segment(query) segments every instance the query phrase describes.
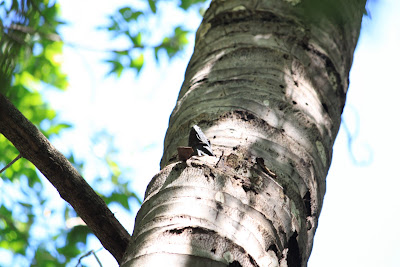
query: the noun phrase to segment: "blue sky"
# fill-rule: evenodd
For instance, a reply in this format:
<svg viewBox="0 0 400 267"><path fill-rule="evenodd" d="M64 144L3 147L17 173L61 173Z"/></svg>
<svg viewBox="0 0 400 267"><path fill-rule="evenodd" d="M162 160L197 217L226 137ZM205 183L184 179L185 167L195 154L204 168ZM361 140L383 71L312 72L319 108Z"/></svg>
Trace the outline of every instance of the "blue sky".
<svg viewBox="0 0 400 267"><path fill-rule="evenodd" d="M343 117L354 138L352 154L361 163L373 158L367 165L354 163L348 148L348 137L342 127L335 143L333 159L327 180L327 192L315 239L313 251L309 263L309 267L352 266L381 266L392 267L400 265L398 257L400 250L400 229L398 225L400 205L399 188L400 175L397 169L398 159L396 155L399 150L398 103L400 88L399 78L400 46L400 0L381 0L369 6L370 18L365 18L351 73L348 98ZM98 166L99 159L104 155L108 145L103 141L93 143L93 135L105 129L114 136L114 144L119 150L118 163L131 170L126 174L133 180L132 189L142 196L149 181L158 170L163 148L163 141L170 113L173 108L184 77L184 72L193 50L194 34L186 51L170 63L157 64L152 60L148 60L139 77L131 72L125 72L119 80L113 77L103 78L109 67L100 63L104 53L98 51L117 46L124 46L124 40L109 41L109 35L94 30L96 26L106 24L106 15L112 13L117 7L137 1L91 1L61 0L63 16L71 24L62 31L63 38L68 42L95 49L95 51L66 46L63 63L70 80L69 90L64 93L52 91L45 95L60 114L62 120L74 123L74 129L51 141L65 154L72 150L78 158L88 163L83 175L89 182L97 175L106 174L105 170ZM156 20L150 23L154 30L154 39L161 35L169 23L181 21L190 29L195 30L201 21L201 17L193 13L188 15L173 9L162 1L164 18L169 18L161 30ZM135 215L111 207L128 231L132 231ZM105 266L117 266L112 257L103 249L99 255ZM90 242L97 248L102 247L94 237ZM58 199L53 205L59 205L62 200ZM96 266L94 262L88 259L89 265ZM53 189L54 198L59 198Z"/></svg>

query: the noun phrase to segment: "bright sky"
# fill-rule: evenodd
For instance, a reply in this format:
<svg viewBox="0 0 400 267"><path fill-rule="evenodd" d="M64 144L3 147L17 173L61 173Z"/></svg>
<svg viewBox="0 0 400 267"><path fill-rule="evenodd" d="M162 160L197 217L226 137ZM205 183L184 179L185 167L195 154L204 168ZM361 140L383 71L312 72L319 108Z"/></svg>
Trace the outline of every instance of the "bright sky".
<svg viewBox="0 0 400 267"><path fill-rule="evenodd" d="M342 126L335 144L333 161L327 180L327 191L310 261L309 267L354 266L373 267L380 266L391 267L400 266L400 241L399 213L400 209L398 160L395 154L399 149L398 104L400 84L398 80L400 56L400 0L380 0L379 6L374 5L370 7L371 18L364 18L362 33L356 53L350 79L351 83L344 115L344 119L354 136L353 153L358 161L367 161L371 152L373 157L369 165L354 165L347 146L348 138ZM163 147L163 141L170 113L174 106L193 47L193 34L189 47L181 56L170 64L164 63L158 65L149 59L139 77L130 72L125 73L120 79L103 78L109 67L100 63L103 53L66 47L64 65L70 79L70 88L66 93L50 92L47 97L60 114L63 121L74 122L76 128L51 141L64 153L72 150L77 158L88 162L83 176L89 180L105 172L97 164L108 147L104 141L93 145L93 135L105 129L114 136L114 144L119 150L119 164L130 169L126 176L133 181L133 190L142 196L149 181L158 170ZM136 1L91 1L61 0L63 17L72 24L62 31L63 38L68 42L100 50L125 44L120 40L110 43L107 34L93 30L97 26L106 24L106 14L112 13L117 7L129 3L134 6ZM195 14L186 15L168 7L165 2L164 15L174 21L184 21L188 29L196 29L202 19ZM133 227L135 214L129 214L111 207L117 217L131 233ZM104 249L98 254L105 266L118 266L112 257ZM93 238L90 242L101 248L100 243ZM97 266L94 261L88 259L89 266ZM155 36L161 33L156 29ZM152 26L158 28L156 21Z"/></svg>

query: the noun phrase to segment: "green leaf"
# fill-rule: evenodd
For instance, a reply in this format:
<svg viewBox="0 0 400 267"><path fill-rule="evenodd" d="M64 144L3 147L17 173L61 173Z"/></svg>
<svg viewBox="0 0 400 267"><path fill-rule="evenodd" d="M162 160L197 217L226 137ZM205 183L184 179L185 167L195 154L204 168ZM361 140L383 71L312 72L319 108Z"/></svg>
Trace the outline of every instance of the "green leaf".
<svg viewBox="0 0 400 267"><path fill-rule="evenodd" d="M144 13L140 11L136 11L135 13L134 11L129 19L129 21L133 20L137 20L139 16L143 15Z"/></svg>
<svg viewBox="0 0 400 267"><path fill-rule="evenodd" d="M121 193L113 192L110 197L104 199L107 199L106 202L108 204L112 202L114 202L118 203L127 210L129 210L128 196L125 194Z"/></svg>
<svg viewBox="0 0 400 267"><path fill-rule="evenodd" d="M161 44L156 47L155 46L156 60L157 58L157 54L160 49L164 49L167 53L170 58L171 58L176 55L179 51L183 50L183 49L188 42L187 37L187 35L188 31L184 30L179 26L177 27L176 27L174 31L174 35L167 37L164 38Z"/></svg>
<svg viewBox="0 0 400 267"><path fill-rule="evenodd" d="M121 175L121 170L117 163L113 160L108 157L107 157L106 161L113 175L117 177Z"/></svg>
<svg viewBox="0 0 400 267"><path fill-rule="evenodd" d="M129 7L124 7L122 8L121 8L117 11L125 18L130 17L132 13L132 9Z"/></svg>
<svg viewBox="0 0 400 267"><path fill-rule="evenodd" d="M150 8L153 13L156 13L156 1L158 0L148 0L148 3Z"/></svg>
<svg viewBox="0 0 400 267"><path fill-rule="evenodd" d="M43 247L40 247L36 250L35 255L35 256L31 264L32 267L40 266L41 267L52 267L59 266L57 263L58 261L56 257L55 257Z"/></svg>
<svg viewBox="0 0 400 267"><path fill-rule="evenodd" d="M130 195L130 197L132 197L137 201L139 205L142 205L142 201L141 198L139 198L137 194L133 192L131 192Z"/></svg>
<svg viewBox="0 0 400 267"><path fill-rule="evenodd" d="M139 73L142 67L143 67L144 61L144 55L142 52L139 56L131 60L130 67L136 69L138 73Z"/></svg>
<svg viewBox="0 0 400 267"><path fill-rule="evenodd" d="M26 242L28 234L29 234L30 224L22 222L15 221L11 218L13 218L13 212L9 210L4 206L0 206L0 226L1 232L0 247L4 249L10 250L13 252L23 255L25 254L25 250L28 244Z"/></svg>
<svg viewBox="0 0 400 267"><path fill-rule="evenodd" d="M104 62L110 63L112 67L110 71L107 74L107 75L116 74L118 78L119 77L120 77L124 68L122 64L119 61L115 60L107 60Z"/></svg>
<svg viewBox="0 0 400 267"><path fill-rule="evenodd" d="M19 204L29 209L30 209L34 206L32 204L28 203L19 202Z"/></svg>
<svg viewBox="0 0 400 267"><path fill-rule="evenodd" d="M183 46L189 43L187 37L188 31L184 30L180 27L178 27L180 26L176 27L174 31L175 33L175 38L177 39L178 43L179 49L183 49Z"/></svg>
<svg viewBox="0 0 400 267"><path fill-rule="evenodd" d="M127 56L129 55L129 50L115 50L111 52L118 54L116 55Z"/></svg>
<svg viewBox="0 0 400 267"><path fill-rule="evenodd" d="M61 130L70 128L73 126L70 124L65 123L61 123L59 124L53 125L46 131L46 135L51 136L49 135L58 134L62 131Z"/></svg>
<svg viewBox="0 0 400 267"><path fill-rule="evenodd" d="M67 242L70 244L75 244L79 242L86 244L87 239L87 235L91 233L90 229L85 225L78 225L74 227L73 227L69 233L67 235Z"/></svg>
<svg viewBox="0 0 400 267"><path fill-rule="evenodd" d="M203 3L207 0L181 0L181 5L180 3L179 7L185 10L187 10L192 6L198 3Z"/></svg>
<svg viewBox="0 0 400 267"><path fill-rule="evenodd" d="M122 16L126 22L130 22L136 20L138 20L136 19L144 13L140 11L133 11L133 9L129 7L125 7L118 10L118 11Z"/></svg>
<svg viewBox="0 0 400 267"><path fill-rule="evenodd" d="M142 42L142 36L140 31L137 35L132 37L133 36L129 36L131 40L135 47L143 47Z"/></svg>
<svg viewBox="0 0 400 267"><path fill-rule="evenodd" d="M154 52L155 58L157 62L159 61L158 54L161 48L162 48L159 44L159 46L157 46L154 48Z"/></svg>

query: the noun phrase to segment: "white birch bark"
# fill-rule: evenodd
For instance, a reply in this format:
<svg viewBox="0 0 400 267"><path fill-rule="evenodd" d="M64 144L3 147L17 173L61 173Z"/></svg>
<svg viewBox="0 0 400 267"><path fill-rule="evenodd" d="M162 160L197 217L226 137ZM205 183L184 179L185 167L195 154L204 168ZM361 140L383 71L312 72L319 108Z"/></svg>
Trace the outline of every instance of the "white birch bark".
<svg viewBox="0 0 400 267"><path fill-rule="evenodd" d="M197 32L195 50L187 69L185 79L166 135L160 173L156 175L148 186L144 203L137 216L134 233L122 266L237 266L306 266L310 254L325 191L325 180L331 160L333 143L338 131L348 85L348 77L359 32L365 1L328 1L272 0L258 1L221 0L212 2ZM187 146L189 130L195 124L199 125L210 140L216 157L192 157L186 162L178 161L177 146Z"/></svg>

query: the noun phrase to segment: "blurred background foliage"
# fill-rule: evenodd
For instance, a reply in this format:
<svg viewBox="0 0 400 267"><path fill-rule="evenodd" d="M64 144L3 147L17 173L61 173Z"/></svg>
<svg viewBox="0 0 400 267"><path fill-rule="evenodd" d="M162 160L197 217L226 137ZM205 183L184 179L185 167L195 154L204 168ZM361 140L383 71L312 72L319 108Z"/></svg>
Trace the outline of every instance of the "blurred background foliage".
<svg viewBox="0 0 400 267"><path fill-rule="evenodd" d="M59 27L66 24L58 18L62 11L57 1L45 0L14 0L0 1L0 91L49 139L72 127L74 122L60 121L56 112L49 103L44 100L43 93L47 90L68 90L68 78L62 70L62 60L63 46L67 45L74 46L80 45L64 43L58 32ZM87 246L87 238L91 233L78 217L71 207L65 203L62 214L50 204L51 200L45 186L45 179L28 160L20 159L0 175L0 253L7 253L13 255L9 266L45 266L64 266L72 263L74 267L81 257L94 249ZM146 59L144 51L148 49L154 51L153 56L157 61L160 51L165 51L169 58L176 56L186 46L188 32L183 25L176 25L157 43L150 41L151 31L146 22L158 16L158 8L159 0L143 0L142 10L129 6L120 7L108 16L108 24L97 26L101 30L110 32L114 38L124 38L130 41L131 46L124 49L109 50L103 64L109 65L109 75L120 76L122 72L129 69L140 72ZM93 136L93 144L106 141L108 145L102 162L108 169L109 176L96 178L91 185L103 198L107 204L117 204L130 212L129 200L141 201L134 192L129 191L129 180L122 178L124 170L119 167L116 158L117 151L113 147L112 136L105 131ZM0 169L12 161L19 153L4 136L0 134ZM205 0L175 0L176 7L185 11L192 7L203 13ZM74 156L71 152L67 157L80 172L84 166L84 162L76 162Z"/></svg>

